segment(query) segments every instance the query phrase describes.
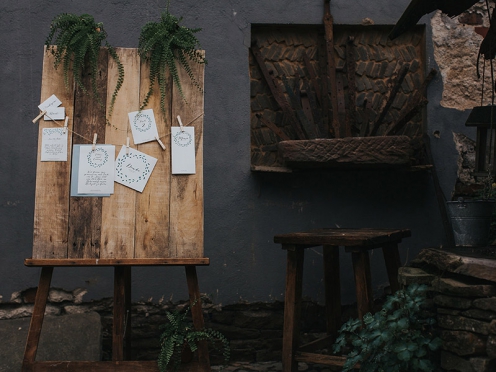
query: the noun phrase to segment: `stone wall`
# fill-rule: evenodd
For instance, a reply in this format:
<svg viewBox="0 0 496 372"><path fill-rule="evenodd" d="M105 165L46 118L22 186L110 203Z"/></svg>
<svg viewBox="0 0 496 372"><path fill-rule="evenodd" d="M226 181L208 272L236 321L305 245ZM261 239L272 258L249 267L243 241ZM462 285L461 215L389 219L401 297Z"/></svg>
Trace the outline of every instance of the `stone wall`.
<svg viewBox="0 0 496 372"><path fill-rule="evenodd" d="M496 368L496 283L493 276L489 277L485 275L483 261L489 262L492 266L495 259L473 258L457 258L462 256L437 250L423 250L417 259L412 262L412 267L401 268L400 279L403 284L418 282L431 285L432 291L433 307L437 314L437 324L443 343L441 354L441 367L446 371L471 372L494 372ZM465 270L473 270L476 276L456 273ZM495 271L489 265L486 270Z"/></svg>

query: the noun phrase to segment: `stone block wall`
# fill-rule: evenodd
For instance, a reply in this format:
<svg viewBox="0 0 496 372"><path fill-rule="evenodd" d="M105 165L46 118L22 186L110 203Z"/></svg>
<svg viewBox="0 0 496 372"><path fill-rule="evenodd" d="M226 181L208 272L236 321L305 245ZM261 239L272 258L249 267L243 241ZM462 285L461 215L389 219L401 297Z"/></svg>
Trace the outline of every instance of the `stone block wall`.
<svg viewBox="0 0 496 372"><path fill-rule="evenodd" d="M496 372L496 282L470 276L453 273L455 265L448 269L433 265L433 261L420 259L413 261L412 265L418 267L405 267L400 270L400 279L403 284L409 284L413 282L428 284L432 287L432 305L437 317L437 324L443 343L441 354L441 366L444 371L473 372ZM458 265L464 266L462 261Z"/></svg>

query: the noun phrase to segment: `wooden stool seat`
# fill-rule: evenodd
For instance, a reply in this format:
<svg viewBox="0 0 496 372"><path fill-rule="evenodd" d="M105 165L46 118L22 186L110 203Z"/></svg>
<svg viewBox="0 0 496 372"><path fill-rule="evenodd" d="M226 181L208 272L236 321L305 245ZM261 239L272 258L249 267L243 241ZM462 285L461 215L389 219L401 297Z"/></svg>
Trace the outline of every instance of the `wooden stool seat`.
<svg viewBox="0 0 496 372"><path fill-rule="evenodd" d="M392 292L399 290L398 271L400 264L398 245L403 238L411 236L411 231L407 229L347 229L325 228L301 232L278 235L274 236L274 242L281 244L283 249L287 251L287 265L285 299L282 361L284 372L297 372L297 361L310 362L338 366L343 366L344 358L306 352L306 349L315 348L322 344L318 342L299 347L298 343L301 308L304 249L323 245L325 297L328 336L324 341L328 347L338 332L341 322L341 301L339 251L339 246L344 246L346 252L352 253L352 260L355 279L358 313L359 318L363 318L366 313L372 311L373 297L369 256L368 250L382 248L388 276Z"/></svg>

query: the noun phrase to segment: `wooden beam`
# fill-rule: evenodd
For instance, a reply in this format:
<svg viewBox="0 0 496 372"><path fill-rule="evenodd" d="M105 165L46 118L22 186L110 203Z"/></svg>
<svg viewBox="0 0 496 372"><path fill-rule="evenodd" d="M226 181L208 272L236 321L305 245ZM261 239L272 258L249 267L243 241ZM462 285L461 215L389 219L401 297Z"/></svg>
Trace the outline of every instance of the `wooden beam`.
<svg viewBox="0 0 496 372"><path fill-rule="evenodd" d="M56 266L59 267L86 266L104 267L105 266L189 266L187 265L202 266L209 265L209 258L173 258L149 259L144 258L140 259L25 259L24 264L30 267Z"/></svg>

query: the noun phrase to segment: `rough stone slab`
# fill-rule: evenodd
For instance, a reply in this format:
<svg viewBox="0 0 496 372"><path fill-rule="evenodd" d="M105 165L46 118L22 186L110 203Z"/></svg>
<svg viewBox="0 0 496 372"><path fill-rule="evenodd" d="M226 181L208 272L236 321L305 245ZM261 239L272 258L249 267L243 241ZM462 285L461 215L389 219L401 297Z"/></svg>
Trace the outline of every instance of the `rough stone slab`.
<svg viewBox="0 0 496 372"><path fill-rule="evenodd" d="M471 363L467 360L456 355L442 350L441 355L441 367L446 370L450 371L465 372L475 372L473 368Z"/></svg>
<svg viewBox="0 0 496 372"><path fill-rule="evenodd" d="M461 316L439 315L438 318L438 325L442 328L453 330L467 331L485 335L489 335L489 323L473 319L466 318Z"/></svg>
<svg viewBox="0 0 496 372"><path fill-rule="evenodd" d="M37 361L50 360L91 361L100 361L101 353L101 340L102 336L100 315L94 312L84 314L55 316L46 316L43 325L37 357ZM0 350L0 372L20 372L29 325L31 318L24 318L5 320L0 320L0 339L2 343Z"/></svg>
<svg viewBox="0 0 496 372"><path fill-rule="evenodd" d="M330 139L298 140L283 141L279 142L278 147L279 154L287 165L293 167L311 168L316 167L335 167L386 166L395 166L408 165L413 152L410 140L407 136L379 136L377 137L354 137Z"/></svg>
<svg viewBox="0 0 496 372"><path fill-rule="evenodd" d="M486 345L484 339L473 333L465 331L443 331L441 335L443 342L443 349L461 356L473 355L480 354L484 353L486 349Z"/></svg>
<svg viewBox="0 0 496 372"><path fill-rule="evenodd" d="M463 256L433 248L422 249L412 264L416 266L431 265L435 266L440 270L486 280L493 282L496 282L496 259L484 258L476 258Z"/></svg>
<svg viewBox="0 0 496 372"><path fill-rule="evenodd" d="M488 298L484 298L476 299L473 302L473 306L480 309L485 310L489 310L496 311L496 297L492 297Z"/></svg>
<svg viewBox="0 0 496 372"><path fill-rule="evenodd" d="M496 359L496 335L489 335L487 341L486 348L486 352L489 358L494 359Z"/></svg>
<svg viewBox="0 0 496 372"><path fill-rule="evenodd" d="M491 311L487 311L478 309L470 309L465 311L464 311L460 314L463 316L471 318L478 319L491 322L490 321L496 318L496 313Z"/></svg>
<svg viewBox="0 0 496 372"><path fill-rule="evenodd" d="M469 299L461 297L455 297L443 295L438 295L433 298L435 304L442 307L445 307L457 309L468 309L471 307L472 301Z"/></svg>
<svg viewBox="0 0 496 372"><path fill-rule="evenodd" d="M432 283L433 289L440 292L444 294L459 296L470 297L485 297L492 296L496 294L496 287L492 285L488 284L468 284L461 281L450 278L436 278Z"/></svg>
<svg viewBox="0 0 496 372"><path fill-rule="evenodd" d="M496 369L496 360L492 360L488 358L484 357L475 357L469 359L471 364L474 371L475 372L494 372Z"/></svg>
<svg viewBox="0 0 496 372"><path fill-rule="evenodd" d="M430 285L433 280L434 280L435 276L426 272L420 268L408 267L400 267L398 271L398 277L400 284L404 285L404 286L416 283L417 284L423 284Z"/></svg>

